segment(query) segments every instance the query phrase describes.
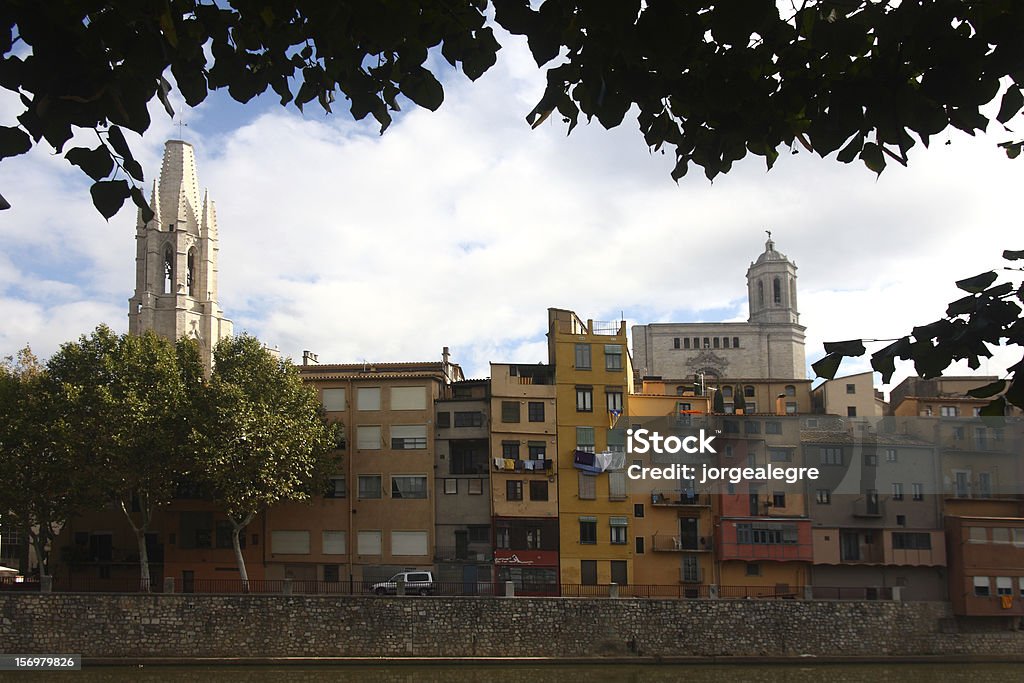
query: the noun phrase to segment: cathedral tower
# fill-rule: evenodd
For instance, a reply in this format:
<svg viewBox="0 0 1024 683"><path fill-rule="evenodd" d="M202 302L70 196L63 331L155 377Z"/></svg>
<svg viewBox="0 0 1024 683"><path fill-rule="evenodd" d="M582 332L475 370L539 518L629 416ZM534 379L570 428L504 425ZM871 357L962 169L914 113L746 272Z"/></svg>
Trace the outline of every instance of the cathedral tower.
<svg viewBox="0 0 1024 683"><path fill-rule="evenodd" d="M775 245L770 233L765 246L765 250L749 267L747 273L749 309L749 322L799 324L799 315L797 305L796 278L796 265L788 260L785 255L775 250Z"/></svg>
<svg viewBox="0 0 1024 683"><path fill-rule="evenodd" d="M214 205L207 192L200 201L194 152L191 144L178 140L170 140L166 142L159 180L155 181L150 204L155 214L151 222L143 222L140 212L137 224L136 286L134 295L129 302L129 334L140 334L149 329L173 340L186 336L197 339L205 367L209 370L212 365L212 350L219 340L232 334L232 322L225 318L217 302L218 279L218 233Z"/></svg>

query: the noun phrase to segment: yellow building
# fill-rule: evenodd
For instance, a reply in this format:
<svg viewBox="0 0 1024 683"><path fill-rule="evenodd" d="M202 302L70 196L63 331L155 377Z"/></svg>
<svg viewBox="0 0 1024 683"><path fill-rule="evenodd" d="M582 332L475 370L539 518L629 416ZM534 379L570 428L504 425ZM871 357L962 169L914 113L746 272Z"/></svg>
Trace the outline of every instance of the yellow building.
<svg viewBox="0 0 1024 683"><path fill-rule="evenodd" d="M630 525L633 509L629 498L624 468L596 473L594 454L611 453L624 454L625 398L632 390L632 368L628 351L625 322L605 323L585 322L569 310L549 309L548 347L550 364L555 367L557 427L560 578L562 584L627 584L632 581L633 531ZM617 424L619 429L612 433L611 427Z"/></svg>
<svg viewBox="0 0 1024 683"><path fill-rule="evenodd" d="M633 584L658 587L656 595L684 595L701 598L699 584L711 582L713 566L713 523L711 490L692 481L645 478L627 477L633 509L634 544ZM644 379L640 391L627 396L630 424L677 436L698 432L705 424L711 401L710 397L693 395L692 390L678 395L676 386L657 379ZM702 456L647 454L627 454L627 464L650 468L664 468L673 464L697 463ZM677 586L675 591L666 590L671 586Z"/></svg>

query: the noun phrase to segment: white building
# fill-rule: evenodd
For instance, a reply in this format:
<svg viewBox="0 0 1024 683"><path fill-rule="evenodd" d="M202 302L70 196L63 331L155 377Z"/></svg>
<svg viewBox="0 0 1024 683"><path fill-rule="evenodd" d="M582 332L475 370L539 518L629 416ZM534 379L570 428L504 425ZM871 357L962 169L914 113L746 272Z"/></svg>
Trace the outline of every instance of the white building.
<svg viewBox="0 0 1024 683"><path fill-rule="evenodd" d="M769 235L764 251L749 267L747 272L749 319L747 323L656 323L632 326L633 362L638 376L659 376L668 379L691 378L702 372L709 383L728 378L763 379L782 378L803 380L806 376L804 340L806 328L799 324L796 281L796 264L778 251Z"/></svg>

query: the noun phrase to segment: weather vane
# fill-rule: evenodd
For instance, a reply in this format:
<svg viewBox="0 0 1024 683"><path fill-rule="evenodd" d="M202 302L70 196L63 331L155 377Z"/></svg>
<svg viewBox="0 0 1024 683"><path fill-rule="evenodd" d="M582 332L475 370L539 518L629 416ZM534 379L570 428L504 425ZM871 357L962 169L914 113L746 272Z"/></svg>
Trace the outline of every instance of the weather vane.
<svg viewBox="0 0 1024 683"><path fill-rule="evenodd" d="M183 139L183 128L189 126L179 117L178 123L173 124L179 127L179 139Z"/></svg>
<svg viewBox="0 0 1024 683"><path fill-rule="evenodd" d="M767 234L769 241L771 238L772 233L771 230L765 230L765 231Z"/></svg>

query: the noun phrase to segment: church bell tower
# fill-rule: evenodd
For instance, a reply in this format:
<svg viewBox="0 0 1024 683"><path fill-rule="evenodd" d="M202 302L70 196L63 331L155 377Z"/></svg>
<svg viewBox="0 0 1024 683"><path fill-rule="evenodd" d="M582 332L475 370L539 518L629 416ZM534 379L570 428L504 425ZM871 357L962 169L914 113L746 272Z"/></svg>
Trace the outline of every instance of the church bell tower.
<svg viewBox="0 0 1024 683"><path fill-rule="evenodd" d="M232 334L232 325L218 305L218 235L215 209L207 191L200 202L194 151L189 143L179 140L168 140L166 144L159 178L154 184L150 203L155 215L151 221L144 223L140 211L137 226L136 286L134 295L129 302L129 333L138 335L149 329L172 340L185 336L197 340L204 365L208 372L212 366L212 350L219 340Z"/></svg>

